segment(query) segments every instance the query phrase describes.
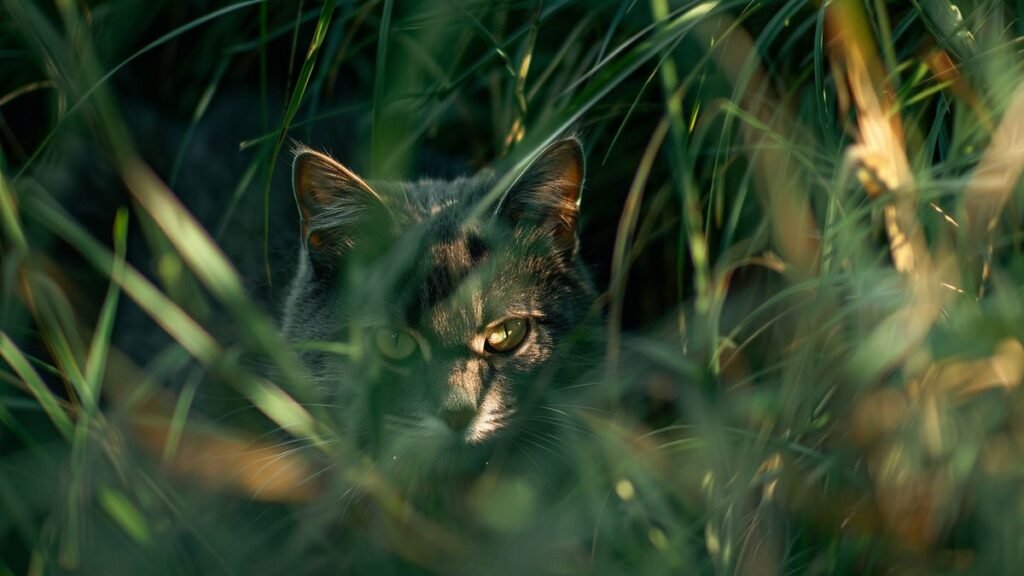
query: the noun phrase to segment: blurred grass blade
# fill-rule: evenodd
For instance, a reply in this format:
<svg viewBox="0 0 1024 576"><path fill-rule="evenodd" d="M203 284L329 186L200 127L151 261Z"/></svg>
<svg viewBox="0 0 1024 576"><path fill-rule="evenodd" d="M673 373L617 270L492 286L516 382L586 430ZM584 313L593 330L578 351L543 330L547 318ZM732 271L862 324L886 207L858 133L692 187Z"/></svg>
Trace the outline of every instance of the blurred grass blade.
<svg viewBox="0 0 1024 576"><path fill-rule="evenodd" d="M301 376L305 371L288 346L283 345L273 323L262 310L252 303L245 291L238 273L210 236L172 193L149 168L136 158L124 158L122 175L134 197L156 222L181 256L201 281L232 313L234 318L245 328L242 335L248 344L270 357L280 369L283 377L294 386L297 392L308 394L307 380Z"/></svg>
<svg viewBox="0 0 1024 576"><path fill-rule="evenodd" d="M2 224L4 236L13 249L23 252L27 250L27 242L18 217L17 211L17 207L12 190L9 188L7 180L1 169L0 172L0 224Z"/></svg>
<svg viewBox="0 0 1024 576"><path fill-rule="evenodd" d="M120 491L109 488L102 488L99 492L99 503L113 521L131 538L138 544L147 545L151 543L152 538L146 519L134 504Z"/></svg>
<svg viewBox="0 0 1024 576"><path fill-rule="evenodd" d="M669 121L670 151L672 158L670 166L673 172L673 181L678 192L683 210L684 226L680 227L676 261L677 273L680 289L683 285L684 258L684 248L688 247L695 274L696 308L699 313L706 314L710 305L710 265L708 261L708 250L703 229L698 191L690 179L686 159L688 134L683 109L683 92L687 84L680 82L675 60L670 57L660 63L659 72L662 82L662 89ZM659 21L668 18L669 8L667 0L651 0L652 16Z"/></svg>
<svg viewBox="0 0 1024 576"><path fill-rule="evenodd" d="M36 398L59 432L65 439L70 441L74 433L74 426L55 395L49 389L19 349L6 333L0 331L0 354L8 364L22 380L32 395Z"/></svg>
<svg viewBox="0 0 1024 576"><path fill-rule="evenodd" d="M979 297L985 295L985 287L990 275L993 255L993 236L1004 208L1011 198L1024 170L1024 84L1019 84L1013 94L1002 120L995 130L985 154L971 176L963 195L965 229L963 236L967 243L965 254L984 254L978 285ZM975 269L969 273L978 273Z"/></svg>
<svg viewBox="0 0 1024 576"><path fill-rule="evenodd" d="M208 365L213 364L221 353L221 347L200 325L176 304L169 299L144 276L131 266L125 265L120 287L130 297L160 326L199 361ZM74 248L95 268L109 277L114 277L116 258L57 207L46 201L41 193L26 195L25 200L27 213Z"/></svg>
<svg viewBox="0 0 1024 576"><path fill-rule="evenodd" d="M300 450L287 443L274 443L246 437L233 436L224 432L192 425L176 438L174 448L165 464L178 475L209 490L229 489L254 501L281 503L301 503L314 501L324 488L318 472ZM175 435L172 422L160 417L152 417L136 422L133 428L139 442L155 455L166 449Z"/></svg>
<svg viewBox="0 0 1024 576"><path fill-rule="evenodd" d="M753 174L772 227L772 237L780 255L789 269L804 277L812 276L816 273L820 251L818 226L795 164L800 159L789 147L779 148L771 145L771 141L800 128L799 124L779 101L765 71L760 62L759 52L749 32L741 28L734 29L726 43L714 44L713 39L717 30L728 29L731 18L720 16L718 23L706 20L696 30L701 42L712 47L711 52L722 71L733 87L733 99L739 102L739 107L759 122L760 126L749 123L742 125L742 135L753 165Z"/></svg>
<svg viewBox="0 0 1024 576"><path fill-rule="evenodd" d="M3 233L4 243L0 247L7 249L3 256L3 262L0 266L0 326L7 326L14 309L14 301L21 263L28 251L28 246L17 211L17 206L14 195L2 170L0 170L0 227Z"/></svg>
<svg viewBox="0 0 1024 576"><path fill-rule="evenodd" d="M858 145L848 148L847 155L851 162L862 167L883 183L894 199L884 208L886 228L890 243L890 250L896 270L909 273L922 266L927 270L930 266L928 250L915 214L917 191L905 148L901 118L893 109L891 90L877 53L872 33L861 5L857 1L841 0L831 4L826 15L826 27L831 39L833 66L845 72L851 99L857 111ZM871 195L883 192L867 184L866 188Z"/></svg>
<svg viewBox="0 0 1024 576"><path fill-rule="evenodd" d="M120 293L120 287L124 280L126 265L125 259L128 228L128 211L122 207L116 214L114 224L114 261L110 272L111 281L101 309L88 354L85 369L85 381L94 398L99 398L114 321Z"/></svg>
<svg viewBox="0 0 1024 576"><path fill-rule="evenodd" d="M982 236L993 233L998 223L998 219L1004 206L1010 200L1024 170L1024 84L1020 84L1014 92L999 124L992 135L991 142L970 178L964 191L965 222L968 228L969 249L978 249Z"/></svg>
<svg viewBox="0 0 1024 576"><path fill-rule="evenodd" d="M216 367L223 356L223 348L180 307L164 295L147 279L132 267L125 265L120 288L200 362L208 367ZM228 373L236 378L234 384L240 386L255 405L282 426L293 432L315 437L315 422L310 414L286 394L268 381L251 377L238 383L239 373L233 371ZM52 231L77 249L92 265L105 274L113 275L117 259L57 209L33 194L27 203L33 217L37 218ZM264 326L257 329L268 329Z"/></svg>
<svg viewBox="0 0 1024 576"><path fill-rule="evenodd" d="M385 91L387 79L388 49L391 39L390 29L393 10L394 0L383 0L383 5L378 39L373 90L372 127L371 132L371 177L379 176L383 166L386 152L383 148L385 144L383 136L385 112Z"/></svg>
<svg viewBox="0 0 1024 576"><path fill-rule="evenodd" d="M178 396L171 416L167 433L162 450L162 459L165 464L173 461L175 457L183 431L185 428L196 392L202 379L202 374L197 371L187 380Z"/></svg>
<svg viewBox="0 0 1024 576"><path fill-rule="evenodd" d="M66 392L73 402L76 400L91 413L99 401L86 383L82 366L85 359L85 352L78 328L78 321L64 291L52 277L35 270L25 270L22 275L22 280L26 289L23 292L26 303L40 331L43 343L58 367L61 379L72 387Z"/></svg>

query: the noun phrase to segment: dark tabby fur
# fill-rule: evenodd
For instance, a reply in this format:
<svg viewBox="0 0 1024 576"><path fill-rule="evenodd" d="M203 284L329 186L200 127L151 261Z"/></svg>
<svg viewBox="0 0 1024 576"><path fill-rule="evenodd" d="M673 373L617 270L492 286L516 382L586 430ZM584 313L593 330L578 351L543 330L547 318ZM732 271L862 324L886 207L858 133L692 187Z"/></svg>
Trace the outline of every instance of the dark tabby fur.
<svg viewBox="0 0 1024 576"><path fill-rule="evenodd" d="M329 157L305 148L298 150L293 173L295 195L302 218L303 248L283 316L283 332L291 342L329 341L352 344L351 355L304 351L304 357L322 394L338 407L350 434L395 470L415 474L478 472L491 461L531 445L530 438L557 424L560 411L548 405L555 395L582 372L580 338L594 299L593 287L577 256L577 214L585 167L580 143L571 137L549 146L481 219L470 216L499 180L493 172L455 180L368 184ZM518 345L501 353L486 343L487 330L509 319L525 321L526 335ZM408 349L410 338L416 348L405 359L388 359L378 341Z"/></svg>

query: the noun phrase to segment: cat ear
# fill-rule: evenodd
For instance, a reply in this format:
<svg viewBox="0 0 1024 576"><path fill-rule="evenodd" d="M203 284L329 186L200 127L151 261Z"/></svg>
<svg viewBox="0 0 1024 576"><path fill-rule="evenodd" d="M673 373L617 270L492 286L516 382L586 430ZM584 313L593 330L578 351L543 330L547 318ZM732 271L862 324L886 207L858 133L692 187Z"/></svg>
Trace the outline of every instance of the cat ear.
<svg viewBox="0 0 1024 576"><path fill-rule="evenodd" d="M577 224L580 195L583 185L585 166L582 145L578 139L570 137L551 144L538 156L501 200L495 213L515 226L526 224L545 229L551 233L558 248L567 254L574 254L577 246Z"/></svg>
<svg viewBox="0 0 1024 576"><path fill-rule="evenodd" d="M293 168L293 182L294 194L301 217L302 235L308 249L317 253L333 252L340 253L352 247L361 237L390 228L390 214L383 198L356 174L327 155L305 148L299 148L296 152Z"/></svg>

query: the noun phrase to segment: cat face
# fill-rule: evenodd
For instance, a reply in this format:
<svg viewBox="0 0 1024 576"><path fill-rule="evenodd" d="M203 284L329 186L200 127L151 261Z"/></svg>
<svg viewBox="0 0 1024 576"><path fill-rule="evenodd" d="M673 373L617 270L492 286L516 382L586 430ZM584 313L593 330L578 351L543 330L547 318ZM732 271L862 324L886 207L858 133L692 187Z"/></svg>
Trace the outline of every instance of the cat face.
<svg viewBox="0 0 1024 576"><path fill-rule="evenodd" d="M568 138L547 148L495 205L482 204L498 179L492 174L446 181L370 185L326 155L304 149L298 152L294 167L295 194L302 220L303 250L284 314L283 331L292 343L339 342L347 344L345 355L305 351L304 358L321 393L338 411L342 424L385 462L417 471L436 467L478 469L501 447L510 447L552 418L538 414L579 371L573 344L593 300L593 289L576 256L576 224L584 161L578 141Z"/></svg>

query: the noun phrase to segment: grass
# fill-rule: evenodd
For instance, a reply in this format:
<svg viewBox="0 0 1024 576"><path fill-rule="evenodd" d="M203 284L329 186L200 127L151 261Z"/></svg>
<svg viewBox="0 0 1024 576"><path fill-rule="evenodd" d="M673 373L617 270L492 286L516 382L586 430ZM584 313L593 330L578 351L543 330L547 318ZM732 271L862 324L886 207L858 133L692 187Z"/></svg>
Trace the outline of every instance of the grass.
<svg viewBox="0 0 1024 576"><path fill-rule="evenodd" d="M597 1L155 2L0 2L0 249L0 573L480 572L623 573L1009 573L1022 563L1024 316L1020 175L1024 169L1019 2ZM321 147L377 178L402 179L495 166L511 169L494 188L495 199L548 143L570 130L582 136L588 160L581 221L582 253L600 287L602 363L578 382L589 402L552 406L572 423L562 439L531 439L573 471L574 486L564 491L543 461L529 475L487 475L466 492L464 517L417 508L347 436L332 407L318 403L306 367L276 331L274 316L288 277L277 269L294 237L276 223L293 219L284 148L291 137ZM122 336L142 325L160 353L135 358ZM212 210L191 192L197 181L224 194L223 210ZM349 341L306 345L346 356L362 353Z"/></svg>

